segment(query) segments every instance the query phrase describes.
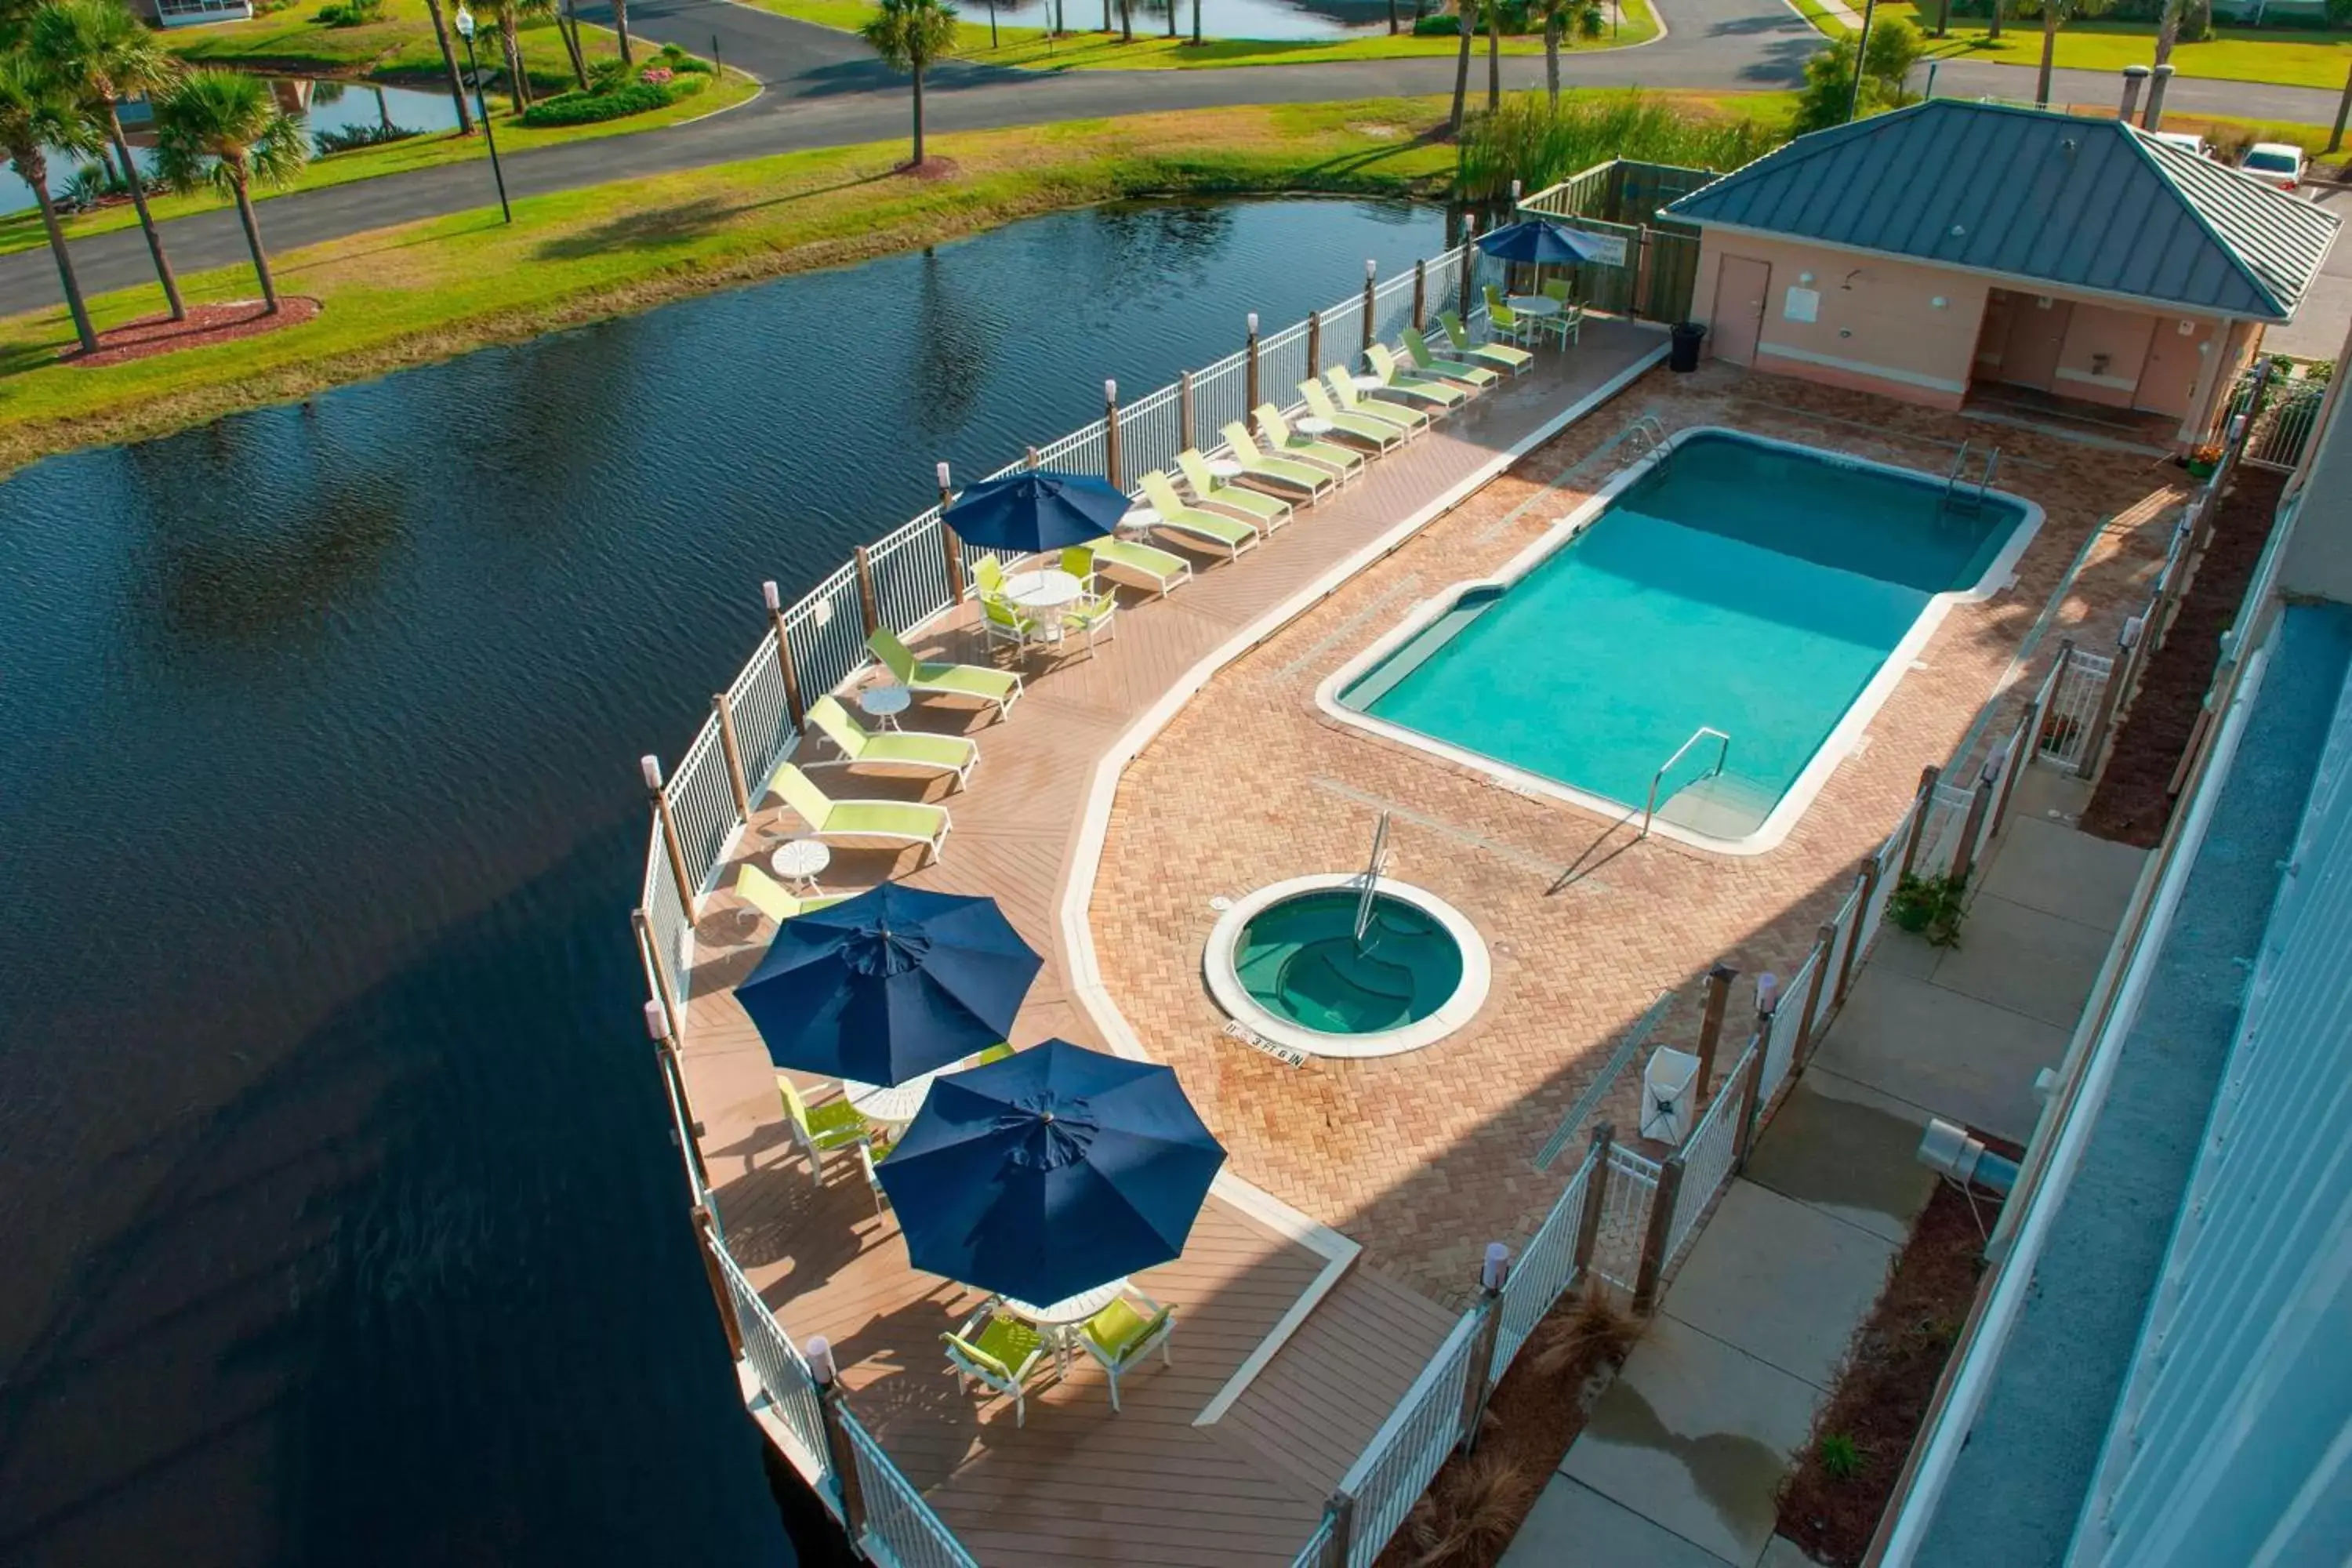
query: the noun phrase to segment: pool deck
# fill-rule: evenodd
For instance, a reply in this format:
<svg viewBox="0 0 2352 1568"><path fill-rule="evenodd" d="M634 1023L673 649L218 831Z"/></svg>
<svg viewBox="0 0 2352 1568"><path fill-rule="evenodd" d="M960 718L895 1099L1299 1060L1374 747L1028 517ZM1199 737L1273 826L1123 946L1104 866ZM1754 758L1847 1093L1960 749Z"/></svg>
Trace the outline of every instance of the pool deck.
<svg viewBox="0 0 2352 1568"><path fill-rule="evenodd" d="M1511 795L1446 763L1334 725L1312 708L1314 684L1428 595L1505 560L1622 464L1616 442L1633 417L1734 426L1940 471L1960 437L1988 435L1966 419L1711 366L1688 378L1656 371L1491 478L1573 405L1630 373L1661 341L1654 331L1598 321L1579 350L1480 400L1235 563L1196 559L1196 578L1164 601L1125 605L1110 639L1039 672L1006 722L930 703L909 721L974 733L983 755L968 793L860 770L818 775L836 795L940 799L955 816L943 861L836 849L828 891L900 875L916 886L992 895L1047 962L1013 1034L1017 1046L1053 1036L1169 1062L1233 1157L1183 1258L1138 1280L1179 1312L1172 1366L1131 1373L1118 1416L1090 1363L1033 1395L1024 1428L1006 1400L961 1395L937 1345L977 1300L961 1287L915 1273L850 1155L830 1160L820 1186L786 1139L766 1054L727 988L754 963L767 931L727 893L709 900L697 930L686 1081L730 1248L794 1337L829 1336L854 1409L982 1563L1286 1563L1340 1478L1452 1323L1486 1239L1523 1237L1573 1168L1535 1171L1530 1156L1595 1079L1611 1040L1663 988L1695 1005L1693 978L1714 961L1790 971L1864 855L1899 816L1923 763L1950 754L2006 678L2017 701L2012 654L2086 539L2099 535L2060 619L2101 648L2160 556L2178 470L2001 427L2005 479L2051 511L2013 591L1954 612L1786 846L1738 861L1654 839L1636 846L1575 806ZM1395 813L1396 874L1441 894L1477 923L1494 950L1495 994L1465 1032L1409 1057L1289 1068L1225 1036L1199 976L1211 900L1292 875L1360 866L1379 809ZM962 618L916 639L927 654L985 658ZM738 856L763 853L798 824L774 806L758 814ZM1661 1038L1685 1042L1695 1005L1677 1005ZM1600 1097L1628 1125L1629 1083Z"/></svg>

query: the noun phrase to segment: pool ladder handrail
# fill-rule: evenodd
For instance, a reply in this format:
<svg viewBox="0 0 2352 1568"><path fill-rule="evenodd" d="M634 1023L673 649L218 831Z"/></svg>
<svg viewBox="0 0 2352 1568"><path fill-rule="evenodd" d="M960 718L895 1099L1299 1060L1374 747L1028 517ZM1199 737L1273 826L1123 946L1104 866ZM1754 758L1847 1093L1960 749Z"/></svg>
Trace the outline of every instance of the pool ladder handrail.
<svg viewBox="0 0 2352 1568"><path fill-rule="evenodd" d="M1378 817L1370 857L1366 869L1354 919L1352 939L1360 951L1368 928L1380 880L1385 866L1391 814L1382 809Z"/></svg>
<svg viewBox="0 0 2352 1568"><path fill-rule="evenodd" d="M1654 775L1650 788L1640 837L1645 838L1649 836L1656 809L1658 792L1664 776L1687 752L1704 739L1712 736L1720 742L1718 756L1714 767L1704 777L1718 776L1726 771L1729 745L1732 738L1727 732L1702 724L1661 765Z"/></svg>
<svg viewBox="0 0 2352 1568"><path fill-rule="evenodd" d="M1997 471L2001 454L1998 446L1990 448L1986 456L1982 474L1973 484L1973 495L1963 490L1962 480L1970 453L1971 442L1964 439L1956 454L1948 479L1941 504L1944 509L1952 509L1958 500L1965 500L1969 511L1980 510L1986 500Z"/></svg>
<svg viewBox="0 0 2352 1568"><path fill-rule="evenodd" d="M1654 452L1664 447L1668 438L1668 433L1660 417L1654 414L1644 414L1634 420L1619 439L1631 456L1643 452Z"/></svg>

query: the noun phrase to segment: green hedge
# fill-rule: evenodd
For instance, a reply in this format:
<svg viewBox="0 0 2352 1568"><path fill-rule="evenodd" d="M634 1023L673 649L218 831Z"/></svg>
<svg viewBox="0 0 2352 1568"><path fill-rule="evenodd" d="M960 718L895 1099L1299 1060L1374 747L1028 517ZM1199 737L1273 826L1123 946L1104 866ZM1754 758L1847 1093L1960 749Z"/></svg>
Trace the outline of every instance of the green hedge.
<svg viewBox="0 0 2352 1568"><path fill-rule="evenodd" d="M660 108L702 89L705 79L698 76L684 76L664 85L636 80L612 91L595 92L570 91L531 105L520 117L521 124L536 127L563 127L599 122L645 112Z"/></svg>

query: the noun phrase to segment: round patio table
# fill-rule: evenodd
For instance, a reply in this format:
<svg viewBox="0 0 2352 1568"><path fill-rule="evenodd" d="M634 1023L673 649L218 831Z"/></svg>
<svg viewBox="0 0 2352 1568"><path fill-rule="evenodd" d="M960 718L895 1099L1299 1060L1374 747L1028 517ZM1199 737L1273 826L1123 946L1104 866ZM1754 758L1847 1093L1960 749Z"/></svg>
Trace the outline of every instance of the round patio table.
<svg viewBox="0 0 2352 1568"><path fill-rule="evenodd" d="M897 717L909 709L912 700L911 690L892 681L868 686L858 694L857 702L862 710L877 721L882 728L892 731L900 729Z"/></svg>
<svg viewBox="0 0 2352 1568"><path fill-rule="evenodd" d="M821 894L816 879L830 865L830 848L819 839L804 837L789 839L774 850L771 858L771 865L774 874L798 889L807 897Z"/></svg>
<svg viewBox="0 0 2352 1568"><path fill-rule="evenodd" d="M1302 417L1296 422L1297 430L1306 435L1318 437L1331 434L1337 427L1332 421L1318 417Z"/></svg>
<svg viewBox="0 0 2352 1568"><path fill-rule="evenodd" d="M1511 296L1507 302L1515 313L1539 318L1555 316L1560 313L1562 302L1547 295Z"/></svg>
<svg viewBox="0 0 2352 1568"><path fill-rule="evenodd" d="M841 1082L846 1100L866 1120L890 1129L894 1141L916 1118L935 1080L943 1073L961 1069L961 1062L907 1079L897 1085L877 1085L845 1079Z"/></svg>
<svg viewBox="0 0 2352 1568"><path fill-rule="evenodd" d="M1053 567L1010 574L1003 580L1003 596L1009 603L1034 614L1048 638L1060 637L1062 612L1083 596L1085 585L1076 575Z"/></svg>
<svg viewBox="0 0 2352 1568"><path fill-rule="evenodd" d="M1139 507L1129 511L1120 518L1117 525L1118 532L1142 538L1162 521L1160 513L1151 507Z"/></svg>
<svg viewBox="0 0 2352 1568"><path fill-rule="evenodd" d="M1126 1292L1130 1283L1125 1277L1057 1301L1041 1306L1006 1297L1000 1301L1004 1310L1027 1321L1038 1329L1042 1339L1055 1350L1057 1372L1066 1373L1069 1354L1084 1324Z"/></svg>
<svg viewBox="0 0 2352 1568"><path fill-rule="evenodd" d="M1212 476L1220 479L1231 480L1241 477L1244 471L1242 465L1236 460L1230 458L1209 459L1206 466Z"/></svg>

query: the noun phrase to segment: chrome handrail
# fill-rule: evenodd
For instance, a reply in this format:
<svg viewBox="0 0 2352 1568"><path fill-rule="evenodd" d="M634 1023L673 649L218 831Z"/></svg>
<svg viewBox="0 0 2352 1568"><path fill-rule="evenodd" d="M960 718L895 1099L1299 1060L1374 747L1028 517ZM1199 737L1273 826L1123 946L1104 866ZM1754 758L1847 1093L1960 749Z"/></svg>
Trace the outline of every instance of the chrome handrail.
<svg viewBox="0 0 2352 1568"><path fill-rule="evenodd" d="M1389 812L1382 810L1378 819L1372 847L1356 911L1352 939L1360 949L1370 920L1378 885L1384 868L1391 819Z"/></svg>
<svg viewBox="0 0 2352 1568"><path fill-rule="evenodd" d="M1648 837L1654 816L1659 788L1665 773L1695 745L1706 737L1714 736L1721 742L1717 762L1706 776L1716 776L1726 771L1730 734L1711 726L1701 725L1665 760L1654 773L1644 812L1641 837Z"/></svg>
<svg viewBox="0 0 2352 1568"><path fill-rule="evenodd" d="M1960 476L1966 467L1970 445L1969 439L1964 439L1956 453L1953 464L1948 475L1942 503L1945 508L1949 506Z"/></svg>

